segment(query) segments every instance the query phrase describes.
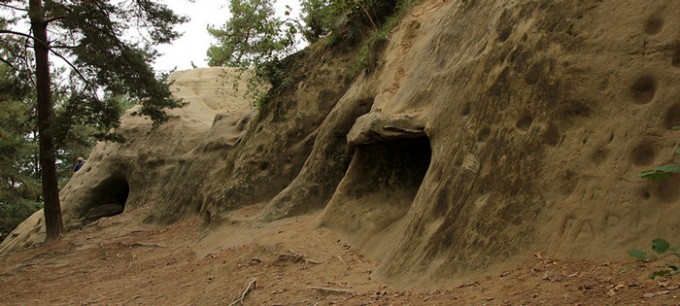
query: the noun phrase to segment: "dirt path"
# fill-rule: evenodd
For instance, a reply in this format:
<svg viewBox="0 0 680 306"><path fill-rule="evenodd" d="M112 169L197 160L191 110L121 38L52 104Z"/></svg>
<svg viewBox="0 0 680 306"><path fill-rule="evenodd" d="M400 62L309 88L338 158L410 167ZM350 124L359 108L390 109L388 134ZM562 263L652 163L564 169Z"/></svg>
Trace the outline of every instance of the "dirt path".
<svg viewBox="0 0 680 306"><path fill-rule="evenodd" d="M59 242L22 251L0 260L0 305L228 305L241 297L246 287L255 280L244 300L246 305L555 305L680 305L679 279L653 281L645 278L655 264L643 265L635 262L619 263L548 259L538 254L521 265L497 274L452 283L449 289L427 290L399 290L375 280L372 273L377 263L365 258L330 230L310 228L314 215L288 219L264 225L251 220L262 206L258 205L231 213L222 224L204 228L199 220L190 220L165 227L145 225L132 226L142 212L104 219L79 231L70 233ZM441 287L441 283L434 283L431 287Z"/></svg>

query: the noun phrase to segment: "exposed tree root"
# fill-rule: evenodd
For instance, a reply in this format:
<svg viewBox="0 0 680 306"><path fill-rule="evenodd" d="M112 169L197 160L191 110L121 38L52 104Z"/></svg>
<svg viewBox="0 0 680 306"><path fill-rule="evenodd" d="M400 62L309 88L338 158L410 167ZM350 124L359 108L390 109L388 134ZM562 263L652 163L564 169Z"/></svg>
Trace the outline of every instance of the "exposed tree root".
<svg viewBox="0 0 680 306"><path fill-rule="evenodd" d="M244 304L244 300L249 293L256 288L256 283L257 279L253 278L247 286L241 295L239 299L236 300L227 306L243 305Z"/></svg>
<svg viewBox="0 0 680 306"><path fill-rule="evenodd" d="M270 266L285 262L292 262L294 263L303 262L307 264L320 264L321 262L313 260L306 258L306 256L302 255L301 255L290 249L288 250L290 254L280 254L276 260L270 264Z"/></svg>

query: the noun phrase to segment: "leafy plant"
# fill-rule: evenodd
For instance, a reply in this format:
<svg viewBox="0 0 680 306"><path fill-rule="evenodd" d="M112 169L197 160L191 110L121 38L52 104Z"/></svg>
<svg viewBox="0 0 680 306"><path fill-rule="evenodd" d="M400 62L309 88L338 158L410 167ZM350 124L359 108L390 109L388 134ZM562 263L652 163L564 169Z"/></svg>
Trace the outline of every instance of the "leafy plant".
<svg viewBox="0 0 680 306"><path fill-rule="evenodd" d="M658 166L651 170L647 170L640 173L639 177L650 180L654 180L656 181L669 179L672 174L676 173L680 173L680 164L668 164L666 165Z"/></svg>
<svg viewBox="0 0 680 306"><path fill-rule="evenodd" d="M674 256L680 259L680 253L679 248L675 246L671 246L669 242L665 239L657 238L652 241L652 249L658 256L646 254L647 253L637 249L632 249L627 251L629 255L637 259L645 261L656 261L670 256ZM651 280L657 277L672 277L673 275L680 274L680 266L676 264L665 264L662 268L652 273L648 276Z"/></svg>
<svg viewBox="0 0 680 306"><path fill-rule="evenodd" d="M667 165L658 166L653 169L641 172L638 176L644 179L652 180L656 181L670 179L671 175L676 173L680 173L680 164L665 164ZM680 147L677 147L674 152L680 156ZM675 126L671 129L676 130L680 129L680 126Z"/></svg>

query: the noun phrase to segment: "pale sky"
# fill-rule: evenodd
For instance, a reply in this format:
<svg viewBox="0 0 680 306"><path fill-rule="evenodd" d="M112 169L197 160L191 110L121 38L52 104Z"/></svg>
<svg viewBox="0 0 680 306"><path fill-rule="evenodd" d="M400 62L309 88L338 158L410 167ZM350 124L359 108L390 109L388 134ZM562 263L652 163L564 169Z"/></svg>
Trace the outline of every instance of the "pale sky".
<svg viewBox="0 0 680 306"><path fill-rule="evenodd" d="M195 0L190 2L189 0L166 0L165 3L178 14L187 16L192 20L176 28L181 32L185 34L179 39L174 41L172 45L167 45L157 46L157 50L162 54L154 64L154 68L159 71L168 71L176 67L178 70L191 69L191 62L200 67L207 67L206 54L210 44L214 42L212 37L207 33L207 26L210 25L220 27L225 24L230 16L228 8L228 0ZM299 1L295 0L277 0L275 6L278 13L282 17L285 10L285 5L290 5L293 9L291 16L297 18L299 14Z"/></svg>

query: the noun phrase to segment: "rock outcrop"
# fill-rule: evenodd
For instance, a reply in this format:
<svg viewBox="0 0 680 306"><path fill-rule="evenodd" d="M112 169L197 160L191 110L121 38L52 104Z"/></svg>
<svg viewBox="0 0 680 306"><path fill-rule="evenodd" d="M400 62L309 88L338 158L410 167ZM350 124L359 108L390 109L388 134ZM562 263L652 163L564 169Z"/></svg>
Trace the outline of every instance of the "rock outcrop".
<svg viewBox="0 0 680 306"><path fill-rule="evenodd" d="M358 77L323 124L313 151L296 180L270 202L262 217L266 220L303 212L309 207L325 207L319 224L344 232L361 250L381 260L380 275L396 281L402 276L452 276L465 271L483 269L539 249L550 255L621 259L632 245L644 245L657 236L669 238L680 224L669 213L680 204L679 177L661 182L649 182L636 177L640 171L675 160L676 136L671 128L680 123L679 80L677 15L680 4L670 1L648 2L582 1L422 1L392 34L376 72ZM304 189L325 180L325 174L343 172L343 177L328 203L321 202ZM353 159L346 171L335 162L338 148L354 147ZM355 113L368 99L372 109L365 115ZM348 133L346 140L333 139L331 131ZM353 126L348 129L346 115L352 113Z"/></svg>
<svg viewBox="0 0 680 306"><path fill-rule="evenodd" d="M162 201L164 195L179 192L201 200L203 190L190 185L203 182L210 177L211 170L219 168L216 164L235 145L239 142L252 115L251 105L243 97L246 85L241 83L238 93L234 91L234 81L238 73L228 68L206 68L176 72L171 76L173 94L189 104L185 107L169 111L170 121L155 127L149 119L135 115L136 108L129 110L121 119L121 126L116 132L127 138L124 143L100 142L94 147L84 166L74 175L60 193L65 230L81 227L99 218L144 207L150 211L148 220L166 221L154 217L169 208L168 203ZM1 246L0 253L19 247L28 247L44 240L43 210L37 212L11 233ZM199 159L205 167L195 169L190 179L180 173L182 165Z"/></svg>
<svg viewBox="0 0 680 306"><path fill-rule="evenodd" d="M680 2L666 1L457 1L425 0L416 5L393 32L374 70L350 79L353 52L329 55L330 49L312 49L290 60L297 69L285 91L263 108L259 116L246 115L245 101L234 104L191 104L168 124L152 130L148 122L125 117L122 128L130 140L127 144L97 144L82 173L77 173L62 193L66 222L73 228L101 213L93 207L120 204L123 193L128 195L124 210L144 205L154 206L147 220L168 222L197 211L210 220L220 219L220 212L264 201L269 202L259 216L263 222L323 209L318 225L339 230L366 253L381 260L380 275L396 282L403 276L449 276L498 264L537 249L550 255L621 258L629 248L641 245L656 237L672 237L680 223L673 213L680 204L679 177L655 183L637 178L639 171L676 160L677 133L672 130L680 121ZM37 214L27 221L2 245L4 249L36 239ZM235 113L215 116L219 112L236 107Z"/></svg>

